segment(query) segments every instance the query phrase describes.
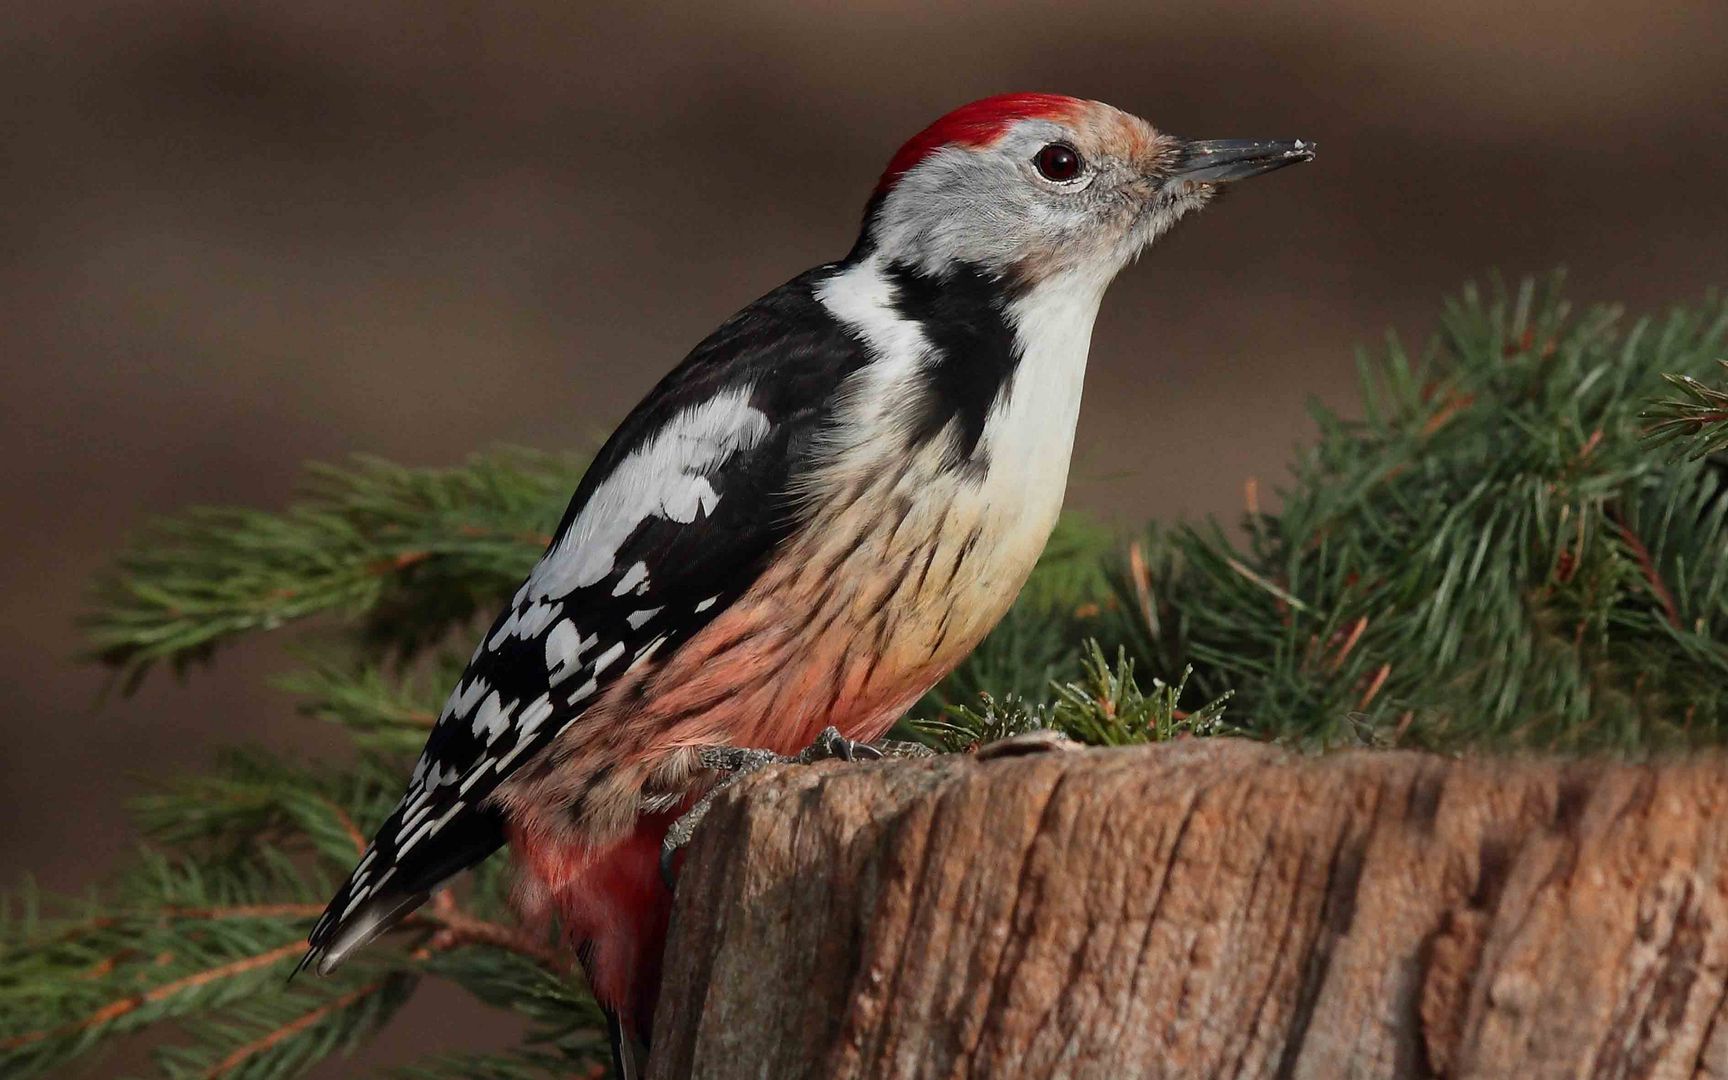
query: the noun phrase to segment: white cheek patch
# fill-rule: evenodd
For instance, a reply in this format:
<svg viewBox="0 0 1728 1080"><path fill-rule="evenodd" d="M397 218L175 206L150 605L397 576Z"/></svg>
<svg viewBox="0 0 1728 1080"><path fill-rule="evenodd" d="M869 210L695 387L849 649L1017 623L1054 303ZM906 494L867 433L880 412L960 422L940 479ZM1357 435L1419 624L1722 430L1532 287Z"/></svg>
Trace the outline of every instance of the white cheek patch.
<svg viewBox="0 0 1728 1080"><path fill-rule="evenodd" d="M896 290L879 255L874 255L823 282L816 290L817 299L829 313L864 340L874 359L855 375L845 397L840 426L824 436L833 458L845 459L852 450L872 446L879 450L883 430L899 430L906 418L906 394L919 386L920 374L934 351L920 322L902 317L896 305Z"/></svg>
<svg viewBox="0 0 1728 1080"><path fill-rule="evenodd" d="M1049 193L1029 176L1028 162L1043 143L1065 137L1065 129L1047 121L1031 119L1016 124L988 147L947 146L932 152L898 179L879 209L874 233L882 252L893 261L908 263L928 273L937 273L959 261L1006 267L1048 244L1054 211Z"/></svg>
<svg viewBox="0 0 1728 1080"><path fill-rule="evenodd" d="M823 282L815 291L816 298L833 317L845 324L865 339L879 362L866 370L872 374L884 364L895 370L882 376L891 379L911 372L931 349L922 324L902 317L896 305L896 291L878 258L872 257Z"/></svg>
<svg viewBox="0 0 1728 1080"><path fill-rule="evenodd" d="M699 514L711 513L722 499L707 478L733 456L758 444L771 430L767 416L749 403L752 387L744 386L720 392L707 401L685 410L620 462L601 483L554 548L542 559L530 579L530 596L559 599L574 590L596 584L615 571L619 548L647 518L657 517L679 523L693 522Z"/></svg>

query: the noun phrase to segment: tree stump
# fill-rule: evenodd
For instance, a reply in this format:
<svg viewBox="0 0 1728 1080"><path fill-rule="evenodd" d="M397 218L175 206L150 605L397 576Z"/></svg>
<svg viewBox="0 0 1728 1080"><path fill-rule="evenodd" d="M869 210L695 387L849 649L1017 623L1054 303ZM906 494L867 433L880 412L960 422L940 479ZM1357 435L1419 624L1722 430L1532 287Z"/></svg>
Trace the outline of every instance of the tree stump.
<svg viewBox="0 0 1728 1080"><path fill-rule="evenodd" d="M919 762L774 768L721 798L695 838L678 889L649 1074L654 1078L1198 1077L1728 1076L1728 1025L1722 1018L1728 945L1723 863L1728 847L1728 763L1719 757L1654 765L1526 760L1458 760L1406 752L1348 752L1308 757L1245 741L1217 739L1120 750L1080 750L987 761L960 755Z"/></svg>

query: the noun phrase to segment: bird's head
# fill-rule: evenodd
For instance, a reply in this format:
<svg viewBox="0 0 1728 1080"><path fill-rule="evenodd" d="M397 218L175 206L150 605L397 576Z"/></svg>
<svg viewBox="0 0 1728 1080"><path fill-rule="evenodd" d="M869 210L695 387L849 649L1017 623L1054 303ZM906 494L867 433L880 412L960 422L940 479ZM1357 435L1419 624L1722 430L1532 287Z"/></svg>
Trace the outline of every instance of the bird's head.
<svg viewBox="0 0 1728 1080"><path fill-rule="evenodd" d="M1221 185L1313 158L1314 143L1303 140L1187 140L1159 131L1146 121L1099 102L1048 94L1007 94L976 101L947 114L909 140L890 161L870 202L859 249L940 277L953 265L968 264L1030 284L1061 274L1095 280L1100 288L1137 254L1184 215L1210 202Z"/></svg>

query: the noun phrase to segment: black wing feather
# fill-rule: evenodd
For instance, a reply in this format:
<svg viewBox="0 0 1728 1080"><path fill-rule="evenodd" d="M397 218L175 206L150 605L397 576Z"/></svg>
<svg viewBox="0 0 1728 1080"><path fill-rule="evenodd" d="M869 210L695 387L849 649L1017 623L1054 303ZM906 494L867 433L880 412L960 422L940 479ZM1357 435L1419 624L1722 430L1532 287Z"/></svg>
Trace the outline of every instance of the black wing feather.
<svg viewBox="0 0 1728 1080"><path fill-rule="evenodd" d="M603 577L557 595L537 595L533 576L487 632L432 732L406 793L311 933L308 960L327 973L351 952L423 902L439 884L489 855L504 842L504 821L487 800L498 784L544 747L657 637L664 656L698 631L755 581L773 550L794 526L793 480L807 467L816 435L830 419L844 381L870 359L866 346L815 299L816 286L841 268L836 264L809 271L735 315L654 388L603 446L579 486L535 575L583 552L564 549L566 540L611 477L690 411L732 393L767 421L756 437L700 474L714 495L688 521L649 512L624 535ZM677 479L649 476L647 484Z"/></svg>

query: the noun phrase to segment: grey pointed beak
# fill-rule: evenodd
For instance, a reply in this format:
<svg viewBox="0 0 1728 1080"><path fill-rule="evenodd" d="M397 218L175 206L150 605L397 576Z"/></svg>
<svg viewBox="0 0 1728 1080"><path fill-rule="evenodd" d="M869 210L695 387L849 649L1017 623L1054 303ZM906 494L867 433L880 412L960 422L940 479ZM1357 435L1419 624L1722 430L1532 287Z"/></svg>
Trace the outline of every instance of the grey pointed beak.
<svg viewBox="0 0 1728 1080"><path fill-rule="evenodd" d="M1170 179L1211 184L1231 182L1311 160L1315 157L1315 142L1311 140L1224 140L1191 140L1182 146L1170 172Z"/></svg>

